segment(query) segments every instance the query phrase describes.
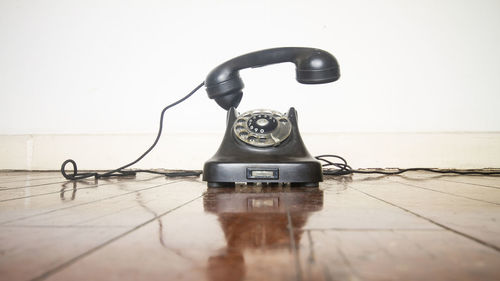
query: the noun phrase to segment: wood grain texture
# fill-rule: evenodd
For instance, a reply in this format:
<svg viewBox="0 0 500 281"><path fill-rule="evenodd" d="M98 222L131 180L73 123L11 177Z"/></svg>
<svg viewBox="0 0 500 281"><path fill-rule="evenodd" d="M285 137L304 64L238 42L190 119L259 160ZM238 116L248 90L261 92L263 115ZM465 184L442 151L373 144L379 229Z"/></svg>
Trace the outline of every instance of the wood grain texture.
<svg viewBox="0 0 500 281"><path fill-rule="evenodd" d="M403 176L357 175L353 177L329 177L317 188L291 188L287 186L240 186L228 189L207 189L206 184L198 179L183 178L171 179L149 175L139 175L134 178L67 182L55 173L0 172L0 280L298 280L500 280L500 216L499 177L439 176L428 173L413 173Z"/></svg>
<svg viewBox="0 0 500 281"><path fill-rule="evenodd" d="M462 194L470 192L469 188L464 188L461 183L454 183L451 189L448 182L443 182L441 187L433 183L423 182L416 185L412 180L411 186L408 182L401 183L387 177L371 181L356 182L349 185L349 187L368 196L412 214L443 228L500 251L500 224L496 223L500 220L500 205L495 203L498 194L496 189L475 188L484 192L490 194L491 201L480 200Z"/></svg>

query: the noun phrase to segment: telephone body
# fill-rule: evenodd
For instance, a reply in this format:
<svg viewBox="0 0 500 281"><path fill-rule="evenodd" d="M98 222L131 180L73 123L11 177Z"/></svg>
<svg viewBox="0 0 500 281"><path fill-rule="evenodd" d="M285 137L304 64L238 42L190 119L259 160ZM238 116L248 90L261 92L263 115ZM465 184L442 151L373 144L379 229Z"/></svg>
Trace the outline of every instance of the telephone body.
<svg viewBox="0 0 500 281"><path fill-rule="evenodd" d="M237 183L288 183L293 186L317 187L322 180L322 165L310 155L303 142L298 128L297 111L292 107L285 113L267 109L261 109L253 110L240 114L236 109L242 98L243 83L238 73L240 69L259 67L270 64L286 62L293 62L296 66L296 78L298 82L305 84L318 84L336 81L340 76L339 67L335 57L323 50L311 48L298 48L289 47L264 50L243 55L223 63L210 72L205 81L206 89L209 97L214 100L227 111L225 135L219 148L215 155L204 164L203 173L203 179L209 187L228 187L233 186Z"/></svg>

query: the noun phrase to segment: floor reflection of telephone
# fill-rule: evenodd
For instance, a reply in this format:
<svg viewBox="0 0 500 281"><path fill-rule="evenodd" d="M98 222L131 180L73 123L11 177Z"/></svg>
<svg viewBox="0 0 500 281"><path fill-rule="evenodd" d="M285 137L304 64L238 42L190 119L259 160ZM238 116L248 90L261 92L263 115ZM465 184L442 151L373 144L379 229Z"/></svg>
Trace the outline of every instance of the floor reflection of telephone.
<svg viewBox="0 0 500 281"><path fill-rule="evenodd" d="M245 68L256 67L285 62L293 62L296 66L296 78L298 82L305 84L318 84L336 81L340 77L339 66L334 56L322 50L310 48L276 48L251 53L237 57L220 65L210 72L205 81L206 89L209 97L215 101L228 112L226 123L226 132L220 147L214 156L205 163L203 173L203 180L207 181L208 187L217 187L234 186L236 182L247 183L289 183L293 186L317 186L322 179L322 171L321 164L312 157L307 150L301 138L297 123L297 111L291 107L287 113L282 113L272 110L262 109L254 110L240 114L235 109L241 101L243 84L238 71Z"/></svg>
<svg viewBox="0 0 500 281"><path fill-rule="evenodd" d="M257 186L239 186L231 189L209 188L203 196L204 211L216 214L226 240L226 247L222 248L209 258L207 268L209 280L243 280L258 276L258 280L275 280L267 276L272 272L265 259L282 258L283 250L288 250L300 244L301 238L308 219L313 213L318 212L323 208L323 191L318 188L261 187Z"/></svg>

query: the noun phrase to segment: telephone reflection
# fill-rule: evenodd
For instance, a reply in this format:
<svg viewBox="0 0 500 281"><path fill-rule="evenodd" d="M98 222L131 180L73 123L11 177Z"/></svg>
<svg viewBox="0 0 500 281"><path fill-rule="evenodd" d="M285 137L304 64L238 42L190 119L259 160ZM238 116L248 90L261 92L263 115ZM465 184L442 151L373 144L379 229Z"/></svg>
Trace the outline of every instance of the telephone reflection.
<svg viewBox="0 0 500 281"><path fill-rule="evenodd" d="M246 264L245 257L249 255L260 255L260 258L271 258L275 255L290 255L290 250L300 251L299 243L304 232L303 228L311 214L321 210L323 206L323 191L317 188L264 187L256 185L247 186L243 185L232 189L209 188L204 196L204 208L206 212L214 213L217 217L226 239L227 246L219 250L217 254L210 257L208 261L207 273L209 280L243 280L248 271L258 271L256 263Z"/></svg>

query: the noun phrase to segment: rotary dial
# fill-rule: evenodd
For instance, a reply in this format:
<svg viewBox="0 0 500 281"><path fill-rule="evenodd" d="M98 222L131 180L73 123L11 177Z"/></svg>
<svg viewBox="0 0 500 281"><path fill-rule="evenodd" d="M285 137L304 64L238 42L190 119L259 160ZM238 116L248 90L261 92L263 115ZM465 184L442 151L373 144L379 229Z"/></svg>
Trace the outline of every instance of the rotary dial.
<svg viewBox="0 0 500 281"><path fill-rule="evenodd" d="M291 134L291 125L289 120L285 114L270 110L254 110L241 114L235 122L233 129L235 136L240 140L248 144L258 147L266 147L279 145L283 141Z"/></svg>

